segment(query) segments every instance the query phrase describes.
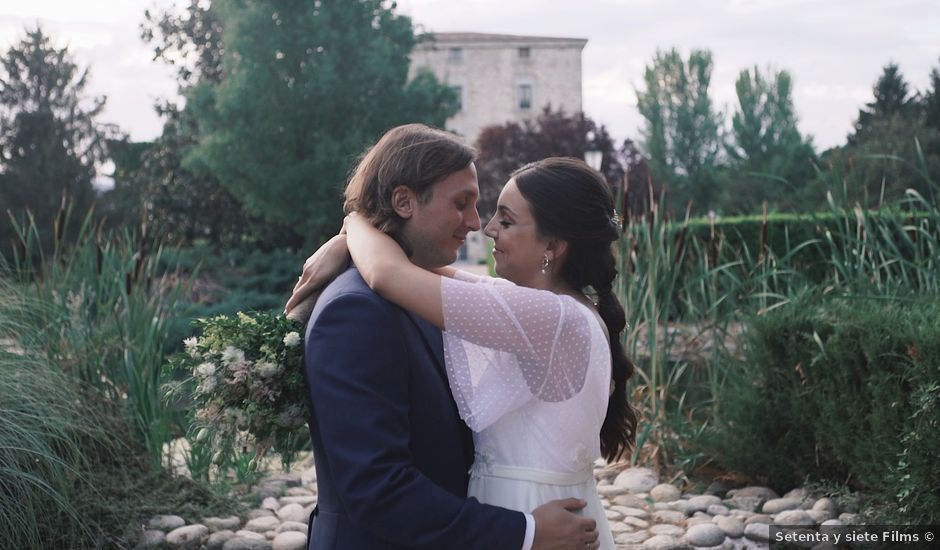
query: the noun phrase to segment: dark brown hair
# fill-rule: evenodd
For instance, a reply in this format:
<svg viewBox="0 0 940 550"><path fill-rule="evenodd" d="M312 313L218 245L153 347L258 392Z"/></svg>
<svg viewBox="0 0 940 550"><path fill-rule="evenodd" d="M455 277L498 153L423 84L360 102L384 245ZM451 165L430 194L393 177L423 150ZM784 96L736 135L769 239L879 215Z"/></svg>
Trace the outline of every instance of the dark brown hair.
<svg viewBox="0 0 940 550"><path fill-rule="evenodd" d="M392 207L392 191L401 184L413 190L422 204L430 200L434 183L467 167L475 158L475 151L453 134L421 124L409 124L393 128L384 134L376 144L364 153L353 172L346 186L344 209L346 213L357 212L366 216L375 227L395 238L409 252L408 245L400 240L400 233L405 221L398 216Z"/></svg>
<svg viewBox="0 0 940 550"><path fill-rule="evenodd" d="M620 336L626 325L625 313L612 288L617 271L611 244L620 238L620 227L615 217L613 197L603 176L579 159L554 157L528 164L512 174L518 189L529 204L540 235L568 241L567 252L559 275L573 288L579 290L591 287L597 296L597 309L608 330L612 364L613 392L609 399L607 413L600 433L602 454L609 461L616 461L632 448L635 441L637 418L627 399L626 381L633 375L634 366L624 353Z"/></svg>

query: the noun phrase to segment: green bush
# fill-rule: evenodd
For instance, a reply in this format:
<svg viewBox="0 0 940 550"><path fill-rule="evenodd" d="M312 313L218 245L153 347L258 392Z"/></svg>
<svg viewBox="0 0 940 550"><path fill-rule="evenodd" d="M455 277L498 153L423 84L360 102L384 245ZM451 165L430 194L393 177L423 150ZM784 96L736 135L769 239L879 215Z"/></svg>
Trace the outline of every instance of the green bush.
<svg viewBox="0 0 940 550"><path fill-rule="evenodd" d="M937 483L936 466L940 453L936 431L940 421L937 399L940 392L940 297L925 294L912 299L825 297L814 294L750 321L745 361L728 366L729 378L717 397L716 426L707 441L708 451L727 467L759 478L780 490L791 487L808 478L840 481L896 502L897 519L926 522L940 520L940 488Z"/></svg>

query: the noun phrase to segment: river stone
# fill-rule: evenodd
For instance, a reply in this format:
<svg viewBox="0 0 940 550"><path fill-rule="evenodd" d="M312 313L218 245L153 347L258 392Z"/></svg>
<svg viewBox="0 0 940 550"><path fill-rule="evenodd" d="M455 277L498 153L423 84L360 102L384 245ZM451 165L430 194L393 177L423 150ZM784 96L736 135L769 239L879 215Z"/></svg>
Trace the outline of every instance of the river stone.
<svg viewBox="0 0 940 550"><path fill-rule="evenodd" d="M277 528L281 524L277 517L267 516L253 519L247 522L244 527L244 530L260 533L264 533Z"/></svg>
<svg viewBox="0 0 940 550"><path fill-rule="evenodd" d="M620 520L622 524L628 525L636 529L645 529L649 527L649 523L642 519L636 517L630 516L626 516Z"/></svg>
<svg viewBox="0 0 940 550"><path fill-rule="evenodd" d="M691 517L686 522L686 527L690 527L694 525L707 524L713 524L712 518L698 517Z"/></svg>
<svg viewBox="0 0 940 550"><path fill-rule="evenodd" d="M814 523L820 524L824 521L834 518L834 514L824 510L809 510L805 512L813 519Z"/></svg>
<svg viewBox="0 0 940 550"><path fill-rule="evenodd" d="M228 516L230 517L223 518L213 517L203 518L202 523L210 529L210 532L216 532L224 530L233 530L238 528L241 524L241 519L237 516Z"/></svg>
<svg viewBox="0 0 940 550"><path fill-rule="evenodd" d="M678 540L673 537L665 535L656 535L646 540L643 544L643 549L654 550L676 550L684 548L688 548L687 545L683 544Z"/></svg>
<svg viewBox="0 0 940 550"><path fill-rule="evenodd" d="M646 508L647 504L645 500L634 495L628 494L621 494L614 497L611 504L633 508Z"/></svg>
<svg viewBox="0 0 940 550"><path fill-rule="evenodd" d="M746 497L756 497L765 500L770 500L779 498L779 496L776 492L769 488L760 486L749 486L744 488L728 490L727 497L731 498Z"/></svg>
<svg viewBox="0 0 940 550"><path fill-rule="evenodd" d="M153 548L158 547L163 544L166 538L166 534L162 531L158 530L145 530L139 543L139 546L143 548Z"/></svg>
<svg viewBox="0 0 940 550"><path fill-rule="evenodd" d="M635 532L626 532L615 535L614 537L617 544L638 544L643 542L649 538L650 534L646 531L639 531Z"/></svg>
<svg viewBox="0 0 940 550"><path fill-rule="evenodd" d="M726 516L730 514L730 510L726 506L719 504L713 504L708 506L706 513L707 513L713 516Z"/></svg>
<svg viewBox="0 0 940 550"><path fill-rule="evenodd" d="M275 513L281 506L279 500L273 497L268 497L263 500L261 507L263 509L270 510Z"/></svg>
<svg viewBox="0 0 940 550"><path fill-rule="evenodd" d="M308 496L314 496L311 490L305 487L297 487L291 487L287 489L285 494L289 497ZM282 499L285 497L281 497Z"/></svg>
<svg viewBox="0 0 940 550"><path fill-rule="evenodd" d="M179 548L196 549L202 546L203 539L207 538L209 531L208 527L200 524L195 524L177 528L167 533L165 542L169 546Z"/></svg>
<svg viewBox="0 0 940 550"><path fill-rule="evenodd" d="M681 512L664 510L661 510L653 512L652 517L653 521L661 523L667 523L678 524L686 520L686 515Z"/></svg>
<svg viewBox="0 0 940 550"><path fill-rule="evenodd" d="M679 501L678 504L679 509L689 515L699 511L704 512L712 505L721 503L721 499L719 497L711 495L701 495L697 496L694 496L686 501Z"/></svg>
<svg viewBox="0 0 940 550"><path fill-rule="evenodd" d="M638 518L643 519L647 519L651 516L647 511L642 509L617 505L614 505L610 508L621 513L625 516L629 516Z"/></svg>
<svg viewBox="0 0 940 550"><path fill-rule="evenodd" d="M649 528L649 532L655 535L665 535L680 538L685 534L685 530L681 527L671 524L658 524Z"/></svg>
<svg viewBox="0 0 940 550"><path fill-rule="evenodd" d="M290 496L282 497L279 499L282 505L290 504L293 503L303 505L305 506L317 502L317 496Z"/></svg>
<svg viewBox="0 0 940 550"><path fill-rule="evenodd" d="M261 517L273 517L274 513L272 510L259 508L251 510L247 513L247 518L250 520L255 519Z"/></svg>
<svg viewBox="0 0 940 550"><path fill-rule="evenodd" d="M833 518L836 514L836 507L834 501L828 497L824 497L816 501L813 505L812 510L820 511L824 511L830 513Z"/></svg>
<svg viewBox="0 0 940 550"><path fill-rule="evenodd" d="M731 517L719 516L715 518L715 523L729 538L738 538L743 536L745 527L743 522L739 519Z"/></svg>
<svg viewBox="0 0 940 550"><path fill-rule="evenodd" d="M764 523L769 524L773 523L773 519L769 515L763 514L756 514L749 517L745 520L745 524L760 523Z"/></svg>
<svg viewBox="0 0 940 550"><path fill-rule="evenodd" d="M225 542L223 546L223 550L271 550L271 543L266 539L258 539L247 537L236 536Z"/></svg>
<svg viewBox="0 0 940 550"><path fill-rule="evenodd" d="M619 522L614 522L609 525L611 533L615 534L623 532L631 532L635 530L632 527L624 523L617 521Z"/></svg>
<svg viewBox="0 0 940 550"><path fill-rule="evenodd" d="M725 532L716 525L710 523L708 524L694 525L687 530L685 536L685 540L692 545L697 546L711 547L720 545L725 540Z"/></svg>
<svg viewBox="0 0 940 550"><path fill-rule="evenodd" d="M148 523L148 527L155 530L168 531L184 526L186 523L182 517L175 515L158 515L151 518Z"/></svg>
<svg viewBox="0 0 940 550"><path fill-rule="evenodd" d="M769 532L770 528L769 524L763 523L752 523L745 526L744 535L748 539L760 542L769 542L770 534Z"/></svg>
<svg viewBox="0 0 940 550"><path fill-rule="evenodd" d="M623 517L623 514L614 510L610 509L606 509L605 512L606 516L609 521L614 521L618 520Z"/></svg>
<svg viewBox="0 0 940 550"><path fill-rule="evenodd" d="M221 550L226 542L235 536L234 532L230 530L220 530L211 534L208 539L205 546L206 550Z"/></svg>
<svg viewBox="0 0 940 550"><path fill-rule="evenodd" d="M762 508L762 512L766 514L776 514L785 511L798 509L802 503L802 499L786 498L782 498L778 499L773 499L765 502Z"/></svg>
<svg viewBox="0 0 940 550"><path fill-rule="evenodd" d="M290 521L285 521L274 531L277 533L281 533L287 531L297 531L306 533L308 530L308 525L305 523Z"/></svg>
<svg viewBox="0 0 940 550"><path fill-rule="evenodd" d="M724 501L726 505L732 508L753 512L757 511L764 501L764 499L760 497L744 497L736 496Z"/></svg>
<svg viewBox="0 0 940 550"><path fill-rule="evenodd" d="M782 498L790 498L797 499L802 501L808 498L808 493L805 489L801 488L796 488L784 494Z"/></svg>
<svg viewBox="0 0 940 550"><path fill-rule="evenodd" d="M235 536L241 538L248 538L256 540L268 541L264 535L260 533L243 529L235 532Z"/></svg>
<svg viewBox="0 0 940 550"><path fill-rule="evenodd" d="M832 519L822 522L821 526L838 527L840 527L844 525L840 520L836 519Z"/></svg>
<svg viewBox="0 0 940 550"><path fill-rule="evenodd" d="M856 525L857 519L857 515L853 513L843 513L838 516L838 520L842 522L845 525Z"/></svg>
<svg viewBox="0 0 940 550"><path fill-rule="evenodd" d="M672 501L670 502L654 502L652 506L654 511L662 510L675 511L679 511L678 506L679 501Z"/></svg>
<svg viewBox="0 0 940 550"><path fill-rule="evenodd" d="M661 483L657 485L650 490L650 497L656 502L670 502L678 500L681 496L680 490L676 487L670 484Z"/></svg>
<svg viewBox="0 0 940 550"><path fill-rule="evenodd" d="M305 550L307 546L307 534L295 531L288 531L278 534L273 540L271 546L272 550Z"/></svg>
<svg viewBox="0 0 940 550"><path fill-rule="evenodd" d="M652 469L635 467L626 469L616 476L613 485L622 489L626 489L629 493L645 493L649 491L659 484L659 477Z"/></svg>
<svg viewBox="0 0 940 550"><path fill-rule="evenodd" d="M800 510L788 510L779 513L774 516L774 523L781 525L796 526L794 525L805 526L814 525L814 522L807 512Z"/></svg>
<svg viewBox="0 0 940 550"><path fill-rule="evenodd" d="M627 492L627 488L620 487L613 485L606 485L602 486L597 486L596 490L600 496L609 497L619 497Z"/></svg>
<svg viewBox="0 0 940 550"><path fill-rule="evenodd" d="M295 503L291 503L284 506L276 512L277 517L282 521L305 522L309 517L306 513L305 515L303 506Z"/></svg>

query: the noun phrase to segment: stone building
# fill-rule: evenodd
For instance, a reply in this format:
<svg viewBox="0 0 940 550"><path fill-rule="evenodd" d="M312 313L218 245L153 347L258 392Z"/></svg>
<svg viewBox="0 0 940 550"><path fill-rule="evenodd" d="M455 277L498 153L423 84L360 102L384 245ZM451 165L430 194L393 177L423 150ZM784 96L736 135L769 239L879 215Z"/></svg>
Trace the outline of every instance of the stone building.
<svg viewBox="0 0 940 550"><path fill-rule="evenodd" d="M572 113L582 112L582 76L581 53L588 40L573 38L559 38L458 32L422 35L411 56L410 76L423 69L430 70L440 80L454 88L458 95L460 111L447 122L447 129L462 135L472 143L484 126L533 118L547 105Z"/></svg>

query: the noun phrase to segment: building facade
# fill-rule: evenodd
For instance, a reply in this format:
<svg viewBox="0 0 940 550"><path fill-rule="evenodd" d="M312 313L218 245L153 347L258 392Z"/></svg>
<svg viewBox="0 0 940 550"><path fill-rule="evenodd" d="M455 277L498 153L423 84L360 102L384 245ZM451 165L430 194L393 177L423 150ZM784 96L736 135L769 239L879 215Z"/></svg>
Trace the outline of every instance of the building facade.
<svg viewBox="0 0 940 550"><path fill-rule="evenodd" d="M535 118L547 104L570 113L582 112L582 76L581 53L588 40L573 38L557 38L476 33L436 33L421 36L411 55L410 78L421 70L429 70L441 81L454 88L458 95L459 110L447 123L447 129L464 136L471 143L476 139L481 129L490 125Z"/></svg>

